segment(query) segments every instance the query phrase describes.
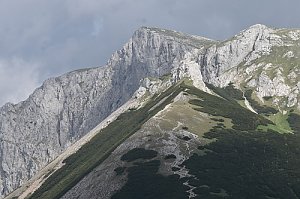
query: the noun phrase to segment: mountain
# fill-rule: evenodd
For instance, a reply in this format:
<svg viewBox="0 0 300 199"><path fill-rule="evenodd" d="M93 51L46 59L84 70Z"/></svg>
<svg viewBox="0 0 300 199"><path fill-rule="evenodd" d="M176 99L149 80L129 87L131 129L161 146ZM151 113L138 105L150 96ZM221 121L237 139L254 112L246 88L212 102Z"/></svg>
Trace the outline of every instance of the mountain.
<svg viewBox="0 0 300 199"><path fill-rule="evenodd" d="M111 58L105 66L74 71L58 77L49 79L26 100L17 104L8 103L0 109L0 193L2 197L60 198L142 198L138 195L129 195L134 192L147 193L153 198L165 198L210 197L252 198L256 195L262 198L300 198L299 171L296 167L299 163L300 83L300 29L276 29L257 24L223 42L163 29L143 27L136 31L122 49L113 54ZM249 190L245 192L245 186L250 186ZM275 186L272 181L280 182Z"/></svg>

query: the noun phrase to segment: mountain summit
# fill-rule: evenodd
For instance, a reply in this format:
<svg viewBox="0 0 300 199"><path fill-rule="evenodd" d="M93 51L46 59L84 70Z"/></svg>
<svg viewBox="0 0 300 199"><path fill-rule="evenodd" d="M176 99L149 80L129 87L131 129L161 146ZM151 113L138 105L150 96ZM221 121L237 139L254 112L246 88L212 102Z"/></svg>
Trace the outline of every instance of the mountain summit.
<svg viewBox="0 0 300 199"><path fill-rule="evenodd" d="M299 152L300 94L300 29L275 29L259 24L251 27L224 41L216 41L206 38L158 28L142 27L136 31L123 48L114 53L105 66L74 71L55 78L48 79L26 100L17 104L9 103L0 108L0 198L93 198L141 198L147 194L153 198L300 198L300 172L297 166L300 162Z"/></svg>

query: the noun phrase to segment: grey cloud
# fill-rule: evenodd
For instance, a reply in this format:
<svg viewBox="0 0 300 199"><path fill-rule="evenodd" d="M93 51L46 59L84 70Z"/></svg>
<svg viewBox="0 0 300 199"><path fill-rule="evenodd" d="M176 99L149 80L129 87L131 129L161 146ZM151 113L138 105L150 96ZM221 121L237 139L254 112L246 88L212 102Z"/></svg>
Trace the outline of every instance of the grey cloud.
<svg viewBox="0 0 300 199"><path fill-rule="evenodd" d="M300 14L297 10L300 6L300 1L296 0L246 0L153 0L149 1L143 0L50 0L0 0L0 56L3 60L7 60L0 65L0 79L12 72L8 70L12 57L16 57L20 60L25 60L24 71L16 70L14 75L25 81L34 86L40 85L45 78L58 75L74 69L93 66L100 66L106 63L112 53L123 45L130 37L135 30L141 26L153 26L171 29L221 40L229 37L253 24L260 23L276 27L299 27ZM15 86L0 86L0 105L8 100L16 102L21 97L13 97L28 83L23 84L12 84ZM33 91L33 86L28 86L25 96ZM30 82L30 78L24 78L34 75L34 83ZM35 67L30 67L31 63Z"/></svg>
<svg viewBox="0 0 300 199"><path fill-rule="evenodd" d="M25 60L15 57L8 60L0 59L0 87L1 93L0 104L2 104L9 101L15 103L19 101L24 100L28 97L28 94L34 90L38 86L39 80L38 82L39 76L39 64L30 62L26 62Z"/></svg>

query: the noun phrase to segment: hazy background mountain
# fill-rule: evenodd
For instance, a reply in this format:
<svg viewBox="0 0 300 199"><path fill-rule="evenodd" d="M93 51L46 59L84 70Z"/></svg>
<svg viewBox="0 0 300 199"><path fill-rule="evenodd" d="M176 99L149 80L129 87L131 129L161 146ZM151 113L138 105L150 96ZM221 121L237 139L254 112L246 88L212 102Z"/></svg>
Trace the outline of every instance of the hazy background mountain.
<svg viewBox="0 0 300 199"><path fill-rule="evenodd" d="M253 24L260 23L276 27L299 27L299 12L300 2L296 0L281 0L248 1L230 0L226 1L210 0L155 0L151 1L123 0L101 1L95 0L55 0L51 1L43 0L20 0L16 1L2 0L0 4L0 100L0 106L9 101L16 102L24 99L47 78L75 69L90 66L104 65L111 54L122 46L136 29L141 26L156 26L208 37L219 40L224 40L239 31L248 27Z"/></svg>

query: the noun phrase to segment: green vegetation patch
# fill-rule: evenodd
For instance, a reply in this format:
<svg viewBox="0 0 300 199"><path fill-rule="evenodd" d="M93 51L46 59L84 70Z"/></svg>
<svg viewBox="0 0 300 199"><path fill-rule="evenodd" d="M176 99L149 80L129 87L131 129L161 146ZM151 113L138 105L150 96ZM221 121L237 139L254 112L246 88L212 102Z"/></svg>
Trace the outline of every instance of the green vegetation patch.
<svg viewBox="0 0 300 199"><path fill-rule="evenodd" d="M229 101L240 100L244 100L243 93L241 90L237 89L232 85L234 84L229 84L229 85L223 88L216 87L210 84L206 83L206 86L210 89L212 90L217 94L225 99L227 99Z"/></svg>
<svg viewBox="0 0 300 199"><path fill-rule="evenodd" d="M181 137L180 135L179 139L186 141L188 141L192 139L188 136L183 136Z"/></svg>
<svg viewBox="0 0 300 199"><path fill-rule="evenodd" d="M172 167L172 171L174 171L175 172L180 170L180 168L178 167Z"/></svg>
<svg viewBox="0 0 300 199"><path fill-rule="evenodd" d="M299 137L291 134L280 134L270 131L266 133L255 131L250 131L244 132L232 129L222 129L214 128L208 133L204 135L208 138L216 140L205 147L210 150L204 155L200 155L194 154L181 165L188 169L190 175L194 176L193 186L197 187L194 192L198 194L197 198L225 198L238 199L243 198L247 199L258 198L288 198L295 199L300 197L300 141ZM211 196L217 191L224 190L227 195L221 196L217 195Z"/></svg>
<svg viewBox="0 0 300 199"><path fill-rule="evenodd" d="M295 134L299 134L300 136L300 115L299 115L295 113L290 113L287 120L288 120L288 121L290 125L290 126L294 132Z"/></svg>
<svg viewBox="0 0 300 199"><path fill-rule="evenodd" d="M214 116L220 116L232 119L233 128L237 130L252 130L256 129L260 125L265 125L272 124L272 122L261 116L256 114L245 108L244 108L234 101L221 98L204 92L193 87L185 86L188 88L186 92L197 96L202 100L196 99L190 100L189 103L197 107L193 109L210 114Z"/></svg>
<svg viewBox="0 0 300 199"><path fill-rule="evenodd" d="M212 118L210 119L217 122L224 122L224 119Z"/></svg>
<svg viewBox="0 0 300 199"><path fill-rule="evenodd" d="M271 96L264 96L263 99L267 101L271 100L273 97Z"/></svg>
<svg viewBox="0 0 300 199"><path fill-rule="evenodd" d="M276 131L280 133L292 133L292 129L291 129L288 121L287 120L289 116L288 114L284 114L280 112L277 113L269 116L268 115L268 119L272 121L275 124L270 124L267 126L259 126L258 129L265 131L267 131L269 129Z"/></svg>
<svg viewBox="0 0 300 199"><path fill-rule="evenodd" d="M120 175L122 175L126 169L126 167L118 167L115 169L113 170L115 171L117 176Z"/></svg>
<svg viewBox="0 0 300 199"><path fill-rule="evenodd" d="M158 170L161 164L159 160L151 160L153 161L142 162L136 163L134 166L127 169L128 173L128 179L125 185L110 198L115 199L168 199L189 199L188 194L185 192L190 189L188 186L184 185L179 175L174 174L174 175L165 176L158 174Z"/></svg>
<svg viewBox="0 0 300 199"><path fill-rule="evenodd" d="M253 92L253 90L249 90L245 91L245 96L255 111L260 114L265 114L267 115L274 114L278 113L278 110L274 109L276 108L269 107L265 105L261 105L251 97Z"/></svg>
<svg viewBox="0 0 300 199"><path fill-rule="evenodd" d="M147 150L143 148L134 148L122 156L121 159L123 161L130 162L134 161L138 159L151 159L156 157L158 153L156 151L152 150Z"/></svg>
<svg viewBox="0 0 300 199"><path fill-rule="evenodd" d="M169 155L166 155L164 159L166 160L170 160L171 158L171 160L176 159L176 155L172 154L167 154Z"/></svg>

